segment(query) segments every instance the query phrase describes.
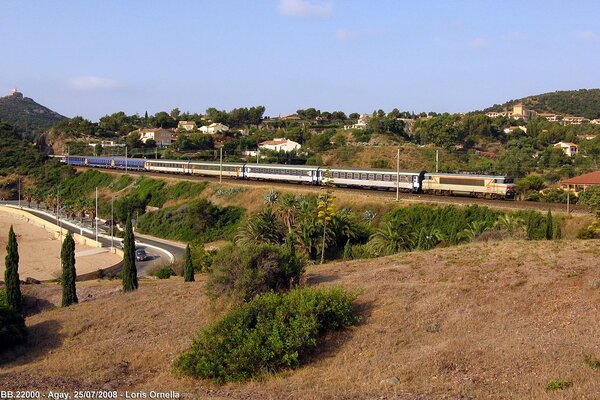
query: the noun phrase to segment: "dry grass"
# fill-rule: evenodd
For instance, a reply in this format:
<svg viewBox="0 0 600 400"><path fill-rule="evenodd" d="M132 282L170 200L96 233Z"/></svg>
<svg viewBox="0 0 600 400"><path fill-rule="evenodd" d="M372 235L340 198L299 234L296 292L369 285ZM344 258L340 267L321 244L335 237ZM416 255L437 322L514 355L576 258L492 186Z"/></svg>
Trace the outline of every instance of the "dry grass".
<svg viewBox="0 0 600 400"><path fill-rule="evenodd" d="M600 335L597 328L600 312L599 269L597 263L600 244L596 241L522 242L481 243L366 261L341 262L311 267L306 276L307 285L339 285L362 292L358 306L365 320L361 325L329 338L325 347L306 367L279 375L265 381L216 387L209 383L178 376L171 369L172 361L188 346L195 331L218 315L202 292L204 280L186 285L178 278L162 281L143 281L138 292L124 295L118 291L119 282L89 282L80 286L91 300L67 309L50 309L29 317L27 321L33 343L27 353L5 363L0 378L0 387L115 388L122 390L174 390L193 394L188 397L247 398L352 398L451 399L458 398L494 399L597 398L600 388L599 372L585 364L588 357L600 358ZM49 292L58 291L56 286L25 286L28 296L52 298ZM548 392L544 384L553 379L572 381L573 385L565 390ZM378 382L392 376L399 377L400 384L384 387ZM93 292L102 293L94 299Z"/></svg>

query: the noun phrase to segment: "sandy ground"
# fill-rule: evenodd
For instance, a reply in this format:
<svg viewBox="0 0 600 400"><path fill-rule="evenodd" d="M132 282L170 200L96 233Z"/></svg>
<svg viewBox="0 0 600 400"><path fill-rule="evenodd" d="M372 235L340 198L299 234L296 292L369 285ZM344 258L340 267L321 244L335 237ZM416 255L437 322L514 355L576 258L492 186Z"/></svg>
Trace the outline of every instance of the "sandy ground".
<svg viewBox="0 0 600 400"><path fill-rule="evenodd" d="M60 252L61 244L59 239L54 237L53 233L41 227L28 223L17 216L10 213L0 211L0 258L4 260L9 228L12 223L16 234L19 247L19 274L22 281L29 277L41 280L48 280L56 278L60 270ZM76 267L78 274L96 271L100 268L104 269L115 264L120 260L119 256L109 253L104 250L82 245L76 243ZM0 265L0 280L3 280L5 267L3 261Z"/></svg>
<svg viewBox="0 0 600 400"><path fill-rule="evenodd" d="M92 281L77 283L81 304L58 309L61 287L55 284L23 285L23 294L35 307L25 320L29 331L29 344L12 353L0 354L0 389L116 389L120 391L177 391L186 399L345 399L447 400L600 399L600 370L586 364L587 356L600 361L600 334L597 327L600 316L600 240L581 241L514 241L482 243L402 254L373 260L345 261L308 267L304 284L311 286L340 286L361 292L356 306L363 319L360 325L328 337L325 345L312 355L305 366L257 381L221 386L179 375L171 368L176 357L189 346L197 330L218 318L222 311L204 295L205 275L197 274L195 283L183 283L181 276L165 280L142 279L139 291L123 294L120 281ZM553 379L572 383L566 390L548 391L544 386ZM382 379L398 377L397 385L381 385Z"/></svg>

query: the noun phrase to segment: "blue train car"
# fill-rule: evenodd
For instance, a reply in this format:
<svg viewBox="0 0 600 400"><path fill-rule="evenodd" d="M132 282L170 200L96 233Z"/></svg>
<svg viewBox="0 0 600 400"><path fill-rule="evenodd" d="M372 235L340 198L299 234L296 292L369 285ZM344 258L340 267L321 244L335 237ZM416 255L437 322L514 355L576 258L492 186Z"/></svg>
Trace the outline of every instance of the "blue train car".
<svg viewBox="0 0 600 400"><path fill-rule="evenodd" d="M77 166L81 166L85 165L85 157L81 156L64 156L63 160L62 161L68 164Z"/></svg>
<svg viewBox="0 0 600 400"><path fill-rule="evenodd" d="M107 168L111 168L112 166L113 158L111 157L87 157L87 166L98 167Z"/></svg>
<svg viewBox="0 0 600 400"><path fill-rule="evenodd" d="M145 166L146 159L126 158L114 158L114 168L119 169L144 170Z"/></svg>

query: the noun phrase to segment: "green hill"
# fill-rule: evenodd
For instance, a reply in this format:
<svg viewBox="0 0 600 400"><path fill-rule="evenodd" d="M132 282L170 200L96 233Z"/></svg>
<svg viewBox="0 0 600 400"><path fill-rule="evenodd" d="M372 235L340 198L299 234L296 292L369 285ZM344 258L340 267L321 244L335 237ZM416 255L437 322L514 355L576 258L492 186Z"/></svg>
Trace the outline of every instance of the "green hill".
<svg viewBox="0 0 600 400"><path fill-rule="evenodd" d="M21 93L17 92L8 96L0 97L0 120L8 123L14 127L21 137L25 139L31 140L51 127L58 122L67 118L37 103L30 98L24 97Z"/></svg>
<svg viewBox="0 0 600 400"><path fill-rule="evenodd" d="M493 111L501 111L517 103L523 103L525 106L538 112L578 116L582 116L591 119L600 118L600 89L578 89L580 90L563 91L559 91L530 96L520 99L511 100L501 105L497 104L483 111Z"/></svg>

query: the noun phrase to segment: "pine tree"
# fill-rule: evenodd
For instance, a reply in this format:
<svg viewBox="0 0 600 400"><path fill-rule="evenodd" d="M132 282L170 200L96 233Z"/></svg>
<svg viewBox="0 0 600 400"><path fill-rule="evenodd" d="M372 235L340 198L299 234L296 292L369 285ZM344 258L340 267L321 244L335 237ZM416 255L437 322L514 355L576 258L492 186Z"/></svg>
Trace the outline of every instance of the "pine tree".
<svg viewBox="0 0 600 400"><path fill-rule="evenodd" d="M121 272L122 276L123 292L132 291L138 289L137 272L135 261L135 240L131 220L128 216L125 230L124 243L124 255L122 271Z"/></svg>
<svg viewBox="0 0 600 400"><path fill-rule="evenodd" d="M62 299L62 306L65 307L78 302L76 291L76 280L75 257L75 243L71 233L68 233L63 243L61 252L62 274L61 281L63 290Z"/></svg>
<svg viewBox="0 0 600 400"><path fill-rule="evenodd" d="M11 225L6 249L7 253L5 259L5 275L4 279L6 288L6 300L7 306L16 312L21 313L22 307L22 297L20 289L20 283L18 271L19 258L18 249L18 245L12 224Z"/></svg>
<svg viewBox="0 0 600 400"><path fill-rule="evenodd" d="M546 240L551 240L554 238L553 231L553 218L550 210L549 209L547 214L546 221L546 231L545 236Z"/></svg>
<svg viewBox="0 0 600 400"><path fill-rule="evenodd" d="M191 282L195 281L194 276L194 269L192 261L191 250L189 244L188 244L185 251L184 275L184 282Z"/></svg>

